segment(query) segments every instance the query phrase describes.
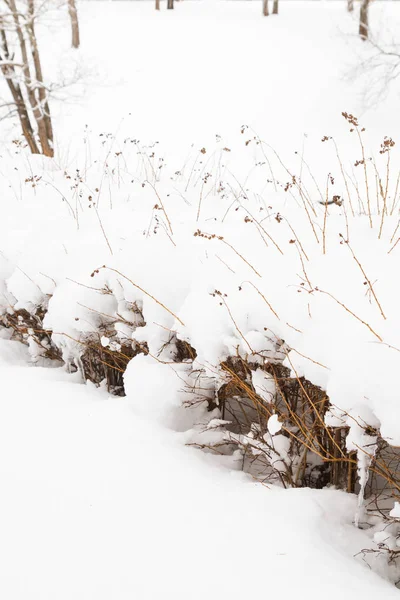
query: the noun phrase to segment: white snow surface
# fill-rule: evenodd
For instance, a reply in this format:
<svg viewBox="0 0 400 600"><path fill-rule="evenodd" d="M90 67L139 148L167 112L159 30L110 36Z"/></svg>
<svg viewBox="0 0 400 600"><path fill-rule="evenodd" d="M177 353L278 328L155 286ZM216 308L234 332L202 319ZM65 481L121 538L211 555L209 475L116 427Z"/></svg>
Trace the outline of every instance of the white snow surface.
<svg viewBox="0 0 400 600"><path fill-rule="evenodd" d="M218 364L232 354L258 364L277 359L326 390L333 405L329 424L350 424L348 449L358 449L367 443L361 423L378 429L389 443L400 445L398 275L400 271L398 151L392 150L389 184L384 201L373 162L367 160L368 188L365 183L359 143L340 114L344 110L362 117L365 154L374 157L385 189L387 156L378 154L384 135L400 141L396 89L364 114L361 82L350 82L344 77L359 59L368 57L368 46L357 39L357 23L341 2L282 2L279 18L262 19L258 2L177 3L175 11L156 13L150 2L86 2L80 6L83 48L72 53L65 13L44 23L40 43L48 78L80 71L84 78L60 93L52 105L56 135L56 159L29 156L16 142L19 127L1 122L0 181L0 314L4 319L15 310L48 310L44 322L67 364L78 363L88 338L115 351L124 344L147 344L149 355L138 354L129 364L124 380L128 398L112 398L59 369L32 368L26 361L41 364L42 349L35 344L32 331L26 333L29 355L1 332L0 455L2 459L1 597L13 599L234 598L283 590L289 595L389 598L399 595L352 556L373 542L351 526L357 499L337 492L270 489L233 470L236 457L217 460L184 447L204 427L206 441L218 437L223 423L217 410L207 415L204 405L192 413L183 408L191 385L210 399L224 380ZM378 30L399 25L396 3L379 2L370 7ZM174 335L196 348L195 363L171 364ZM260 369L253 372L253 387L269 402L275 388ZM341 195L344 204L324 207L325 196ZM320 143L323 136L335 136L349 191L332 140ZM280 442L279 423L272 421L270 435ZM391 569L373 567L393 581ZM298 193L293 173L308 197Z"/></svg>
<svg viewBox="0 0 400 600"><path fill-rule="evenodd" d="M138 398L112 398L93 387L81 385L62 370L28 366L26 349L14 342L0 339L0 475L1 481L0 596L9 600L100 600L140 598L144 600L184 600L261 597L284 593L286 597L337 598L398 598L398 591L351 556L372 542L365 533L352 527L355 498L337 491L283 490L256 483L239 472L224 470L211 458L183 446L178 435L137 415Z"/></svg>

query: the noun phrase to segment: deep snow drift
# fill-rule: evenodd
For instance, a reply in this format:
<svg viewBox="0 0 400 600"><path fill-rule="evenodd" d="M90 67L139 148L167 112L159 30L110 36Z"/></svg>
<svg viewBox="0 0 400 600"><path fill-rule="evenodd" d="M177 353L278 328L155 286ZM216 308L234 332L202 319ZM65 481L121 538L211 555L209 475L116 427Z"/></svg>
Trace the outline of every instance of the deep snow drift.
<svg viewBox="0 0 400 600"><path fill-rule="evenodd" d="M0 340L0 434L1 476L0 596L9 600L62 600L159 599L178 600L185 599L262 597L283 592L288 597L306 593L311 599L340 597L349 600L359 595L368 600L376 597L397 598L398 592L351 556L370 543L369 537L352 526L355 499L341 492L300 490L284 491L257 484L239 473L219 468L200 453L183 447L178 436L139 417L136 412L137 398L117 399L78 383L61 370L26 366L27 354L19 344Z"/></svg>
<svg viewBox="0 0 400 600"><path fill-rule="evenodd" d="M219 420L219 407L208 413L206 400L215 399L226 380L220 363L234 355L252 365L251 386L266 400L277 391L263 369L269 360L283 361L296 377L304 376L327 391L333 405L328 424L350 426L347 449L357 452L363 476L378 433L391 445L400 441L397 375L400 343L396 278L400 268L398 152L395 147L380 155L385 135L398 139L392 95L362 118L358 136L340 114L344 110L361 113L361 82L351 86L342 77L366 50L356 35L357 24L341 3L283 3L279 18L261 19L259 3L180 3L174 12L156 14L150 3L88 3L81 6L83 48L75 54L68 47L70 37L49 19L41 38L46 74L67 76L76 67L84 77L53 103L58 147L54 161L29 156L14 139L18 128L2 123L5 141L0 155L0 318L29 345L29 354L10 341L2 341L0 415L3 494L3 596L7 598L215 598L283 592L314 597L397 597L398 592L373 574L356 554L386 541L378 523L367 533L353 528L356 498L336 491L282 490L256 484L238 471L237 457L205 457L183 446L196 440L209 419ZM109 353L128 347L141 351L130 363L124 379L127 398L113 398L59 369L27 368L27 361L40 363L51 346L72 370L84 371L81 355L93 340ZM279 446L274 462L285 464L282 425L275 413L262 440ZM394 583L398 577L383 553L370 562L375 570ZM393 5L384 3L371 7L377 21L397 23ZM175 361L176 339L188 341L197 353L194 360ZM47 330L47 337L39 341L32 316ZM193 412L182 407L192 397L203 401ZM205 440L221 434L207 429Z"/></svg>

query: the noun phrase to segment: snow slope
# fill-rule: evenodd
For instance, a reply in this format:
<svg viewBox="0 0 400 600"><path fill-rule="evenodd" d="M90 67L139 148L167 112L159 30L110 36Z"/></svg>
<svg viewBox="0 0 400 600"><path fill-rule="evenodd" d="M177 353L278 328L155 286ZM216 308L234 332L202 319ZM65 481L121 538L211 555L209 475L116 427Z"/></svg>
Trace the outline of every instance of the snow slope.
<svg viewBox="0 0 400 600"><path fill-rule="evenodd" d="M279 327L255 293L249 301L239 299L237 283L258 279L229 248L211 250L208 241L193 237L204 169L213 170L213 193L204 197L200 222L204 230L226 235L257 265L269 266L262 289L269 298L269 283L280 311L296 311L291 293L301 271L298 257L287 264L252 234L242 212L226 211L243 192L243 180L251 186L250 210L273 201L274 210L297 218L305 247L317 258L308 272L347 297L384 329L385 341L398 345L397 304L390 285L399 260L394 252L390 264L386 252L398 218L387 219L382 243L368 240L366 217L350 219L351 230L372 282L379 276L379 296L392 318L383 326L350 257L345 259L336 234L346 227L336 205L328 222L328 257L318 254L303 213L298 218L288 199L265 188L265 170L247 178L259 156L240 134L240 125L247 124L287 156L304 146L323 188L332 163L323 162L320 139L342 127L341 110L361 113L360 85L351 86L342 77L364 47L356 37L357 23L346 14L344 4L283 2L279 18L261 19L259 3L180 3L175 11L156 13L149 2L93 2L80 5L83 48L72 54L65 17L48 22L43 43L46 73L82 71L84 80L62 94L53 107L58 146L55 162L33 159L6 142L2 147L0 167L0 302L2 311L13 307L33 310L51 298L47 324L55 329L54 341L73 353L71 339L63 346L66 332L75 337L98 330L98 310L113 315L135 301L142 302L148 327L142 334L156 354L169 335L163 330L177 326L170 314L110 273L89 277L100 264L114 265L155 295L190 324L189 339L211 364L219 361L221 353L245 343L209 293L222 283L231 296L241 330L256 345L266 324ZM215 460L183 447L184 436L145 419L140 401L160 400L168 378L153 380L153 386L142 390L139 377L125 399L107 397L104 392L80 385L62 370L28 367L25 351L10 341L0 342L0 451L1 463L0 596L9 599L155 599L240 598L278 593L315 598L396 598L399 593L352 556L372 544L369 535L352 527L356 499L338 492L270 489L217 466ZM377 413L390 425L389 438L398 435L397 354L392 357L391 377L382 377L370 367L380 350L356 331L360 324L333 319L322 301L316 301L315 317L301 351L325 363L341 342L341 330L369 349L368 360L359 362L358 379L349 372L354 348L350 342L340 359L345 366L339 383L355 382L348 396L338 383L334 391L350 405L372 380ZM384 134L396 136L395 98L390 97L368 113L368 141L378 152ZM152 178L170 212L177 246L171 245L164 212L154 208L156 193L144 181L164 157L169 167ZM219 196L216 191L224 145L233 151L223 177L233 188ZM293 234L272 218L267 227L287 249ZM396 24L396 3L376 3L373 13ZM112 286L114 295L93 294L92 283ZM140 139L146 147L144 154L134 145L125 153L124 140ZM16 136L17 129L2 122L2 140ZM149 167L150 142L163 142ZM387 386L390 412L381 400L383 380ZM201 169L197 162L201 147L208 147ZM148 365L141 356L129 371ZM195 147L185 170L183 163L192 143ZM317 205L319 224L324 222L324 209ZM330 348L323 342L331 336L337 344ZM190 186L186 186L192 162L194 174ZM94 211L88 198L94 196L99 211ZM282 328L285 340L297 336ZM375 231L382 220L373 212ZM320 200L314 189L312 202Z"/></svg>
<svg viewBox="0 0 400 600"><path fill-rule="evenodd" d="M58 34L60 49L47 59L52 72L73 60L80 61L80 69L91 70L91 76L86 81L81 106L64 104L60 108L60 142L64 131L82 136L83 124L100 131L128 130L145 144L157 140L165 147L168 158L173 154L186 154L191 143L207 145L219 134L230 144L233 136L243 124L249 125L280 152L300 150L306 133L309 138L336 134L341 124L341 112L345 110L359 116L365 112L364 92L372 87L372 74L366 81L354 80L350 70L368 55L368 49L358 37L357 9L352 17L347 11L345 2L281 1L279 17L262 18L262 1L205 2L177 2L174 11L155 11L152 2L81 2L80 7L83 46L78 58L69 49L69 32L67 26ZM397 136L398 127L392 118L398 103L398 87L394 81L392 93L369 108L368 131L375 132L379 139L384 135ZM396 38L400 17L396 3L383 1L371 4L371 26L378 40Z"/></svg>
<svg viewBox="0 0 400 600"><path fill-rule="evenodd" d="M80 385L61 370L27 366L24 348L13 342L0 340L0 378L2 385L0 400L0 597L10 600L102 600L139 598L143 600L179 600L265 598L281 592L285 597L332 598L398 598L399 592L351 556L370 543L367 535L351 526L355 499L339 492L271 489L253 482L241 474L220 469L213 460L182 446L177 435L139 417L135 411L135 399L111 398L90 387Z"/></svg>
<svg viewBox="0 0 400 600"><path fill-rule="evenodd" d="M70 50L70 32L67 13L61 9L48 15L40 33L40 45L46 78L52 82L77 82L72 86L57 91L52 106L59 160L64 168L76 154L76 144L83 139L85 125L97 133L116 132L139 139L145 144L159 140L169 157L185 157L191 143L207 145L219 134L231 144L231 138L244 123L248 125L281 152L300 151L304 141L307 150L313 136L336 134L341 124L341 112L345 110L359 116L365 112L364 91L371 92L372 78L356 81L351 73L353 67L368 56L368 50L358 37L357 10L353 17L347 13L345 2L281 1L279 17L262 18L261 0L250 2L177 2L174 11L167 11L163 2L161 12L156 13L152 2L119 1L89 1L79 3L82 46L78 52ZM397 136L398 127L392 116L397 111L398 89L394 81L392 93L368 108L368 130L380 139L384 135ZM371 5L371 23L378 40L396 38L400 17L396 2L379 1ZM2 131L11 127L9 122L0 124ZM11 129L13 137L20 133L17 126Z"/></svg>

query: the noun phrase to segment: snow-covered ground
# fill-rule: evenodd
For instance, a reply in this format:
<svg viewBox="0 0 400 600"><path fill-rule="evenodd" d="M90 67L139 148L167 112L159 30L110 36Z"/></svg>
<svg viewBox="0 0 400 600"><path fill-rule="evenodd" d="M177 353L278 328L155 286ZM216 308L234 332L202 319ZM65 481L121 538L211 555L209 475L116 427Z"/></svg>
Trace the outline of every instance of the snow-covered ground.
<svg viewBox="0 0 400 600"><path fill-rule="evenodd" d="M30 351L8 339L0 340L0 565L0 597L7 599L209 599L269 596L395 598L399 592L366 566L363 556L381 576L394 582L398 576L382 554L374 560L359 551L374 548L373 529L364 532L353 527L356 498L334 490L284 490L256 483L235 468L235 459L205 455L184 445L196 439L208 413L183 409L189 386L201 371L197 390L213 396L223 380L218 365L234 354L261 367L265 358L282 354L283 340L293 349L288 366L325 389L338 408L332 418L352 426L349 450L365 442L360 421L379 430L393 444L400 440L397 380L400 339L396 279L398 271L398 156L394 148L386 192L386 155L378 155L384 135L400 140L396 88L365 112L365 80L349 78L350 71L369 50L357 37L357 22L340 2L282 2L279 17L261 18L261 2L179 2L174 11L155 12L151 2L90 2L79 5L83 48L71 51L67 15L59 11L47 18L40 41L46 75L77 80L52 102L57 146L54 161L30 156L11 140L19 136L17 124L1 122L0 181L0 317L16 311L47 310L44 322L67 364L78 366L84 345L92 335L108 351L133 342L147 345L150 355L139 354L128 366L125 398L115 398L59 368L32 366L43 363L32 326L24 332ZM340 113L354 112L366 127L365 152L375 156L383 184L368 161L369 187L365 185L359 144ZM381 33L400 22L397 4L381 2L371 6L371 21ZM196 348L197 362L170 365L176 333ZM324 207L325 196L340 195L345 204ZM343 171L331 139L321 144L322 136L336 136ZM301 191L291 175L300 173ZM289 160L289 173L279 159ZM278 158L261 139L279 152Z"/></svg>
<svg viewBox="0 0 400 600"><path fill-rule="evenodd" d="M284 491L257 484L240 473L223 470L199 452L183 447L178 436L145 420L135 413L135 398L116 399L78 383L60 369L33 368L26 365L28 355L18 343L0 340L0 481L0 596L9 600L122 600L136 598L144 600L192 600L230 598L234 600L282 594L286 597L337 598L338 593L345 600L356 597L396 599L399 592L351 556L371 543L368 537L352 525L355 499L341 492L298 490Z"/></svg>
<svg viewBox="0 0 400 600"><path fill-rule="evenodd" d="M191 143L205 145L215 141L215 134L219 134L229 143L243 124L247 124L279 151L285 148L291 153L302 148L303 136L337 135L342 124L341 112L346 111L361 116L367 108L363 100L373 81L372 75L365 81L355 81L351 69L369 54L358 36L357 9L353 16L347 13L345 2L282 0L279 17L261 18L261 2L221 1L177 2L175 11L155 11L152 2L102 1L87 0L79 4L82 46L78 52L70 50L70 31L66 13L59 9L46 17L41 43L45 72L48 80L66 82L78 79L80 83L56 94L63 100L51 106L56 119L55 130L62 167L75 155L77 142L82 140L85 124L96 133L119 133L141 140L144 145L159 140L168 156L185 156ZM396 136L399 125L392 118L397 106L396 84L393 94L372 106L366 124L379 140L384 135ZM381 1L370 5L371 25L378 41L394 39L400 18L397 3Z"/></svg>

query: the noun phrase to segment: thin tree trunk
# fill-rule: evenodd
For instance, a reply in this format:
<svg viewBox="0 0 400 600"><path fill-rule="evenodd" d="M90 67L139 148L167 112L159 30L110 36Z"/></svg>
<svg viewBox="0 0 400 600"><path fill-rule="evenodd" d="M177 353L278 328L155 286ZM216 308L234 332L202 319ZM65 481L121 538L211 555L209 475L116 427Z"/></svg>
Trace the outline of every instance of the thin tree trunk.
<svg viewBox="0 0 400 600"><path fill-rule="evenodd" d="M35 138L35 132L32 126L31 115L35 119L42 154L50 157L54 156L53 143L53 132L46 88L45 88L39 52L36 39L34 23L35 17L35 0L27 0L28 9L27 14L21 16L16 4L16 0L5 0L10 11L19 45L22 61L22 72L17 75L14 64L2 65L1 70L5 77L17 110L23 132L32 153L41 153ZM5 54L9 54L6 33L2 28L0 46Z"/></svg>
<svg viewBox="0 0 400 600"><path fill-rule="evenodd" d="M52 156L52 150L49 146L47 136L46 125L43 116L43 106L40 102L40 96L38 99L36 94L37 86L32 79L28 54L28 46L24 34L23 27L20 20L15 0L9 0L9 4L12 14L21 51L23 66L22 70L24 78L24 84L31 109L37 125L39 137L43 153L47 156ZM34 11L33 0L29 0L31 17L32 22ZM27 22L27 28L30 41L33 35L30 30L32 23ZM43 81L36 73L36 79L39 84ZM22 89L21 96L23 97Z"/></svg>
<svg viewBox="0 0 400 600"><path fill-rule="evenodd" d="M278 14L279 8L279 0L274 0L273 5L273 14Z"/></svg>
<svg viewBox="0 0 400 600"><path fill-rule="evenodd" d="M174 0L168 0L167 3L167 9L174 9Z"/></svg>
<svg viewBox="0 0 400 600"><path fill-rule="evenodd" d="M21 89L16 80L15 68L10 65L2 65L1 69L11 93L16 107L23 134L32 154L41 154L36 142L34 133L26 106ZM0 46L4 54L4 57L0 55L0 60L6 59L11 62L11 58L9 53L7 40L5 31L1 29L1 42Z"/></svg>
<svg viewBox="0 0 400 600"><path fill-rule="evenodd" d="M370 0L362 0L360 11L359 34L362 40L367 40L369 32L369 8Z"/></svg>
<svg viewBox="0 0 400 600"><path fill-rule="evenodd" d="M68 10L71 22L72 38L72 48L79 48L80 44L80 35L79 28L78 15L75 0L68 0Z"/></svg>
<svg viewBox="0 0 400 600"><path fill-rule="evenodd" d="M268 1L269 0L263 0L263 15L265 16L269 16Z"/></svg>
<svg viewBox="0 0 400 600"><path fill-rule="evenodd" d="M348 0L347 5L348 12L353 12L354 10L354 0Z"/></svg>
<svg viewBox="0 0 400 600"><path fill-rule="evenodd" d="M40 151L35 139L35 136L29 117L22 94L20 86L14 84L9 74L5 74L3 69L7 82L15 103L23 134L26 141L32 154L40 154Z"/></svg>
<svg viewBox="0 0 400 600"><path fill-rule="evenodd" d="M160 0L156 0L155 3L155 8L156 10L160 10Z"/></svg>
<svg viewBox="0 0 400 600"><path fill-rule="evenodd" d="M29 13L31 18L27 26L28 32L30 39L31 51L35 70L40 108L39 107L40 115L37 119L35 115L38 126L38 132L44 155L51 157L54 156L53 141L53 133L50 110L47 97L47 92L44 85L43 75L38 47L36 37L34 25L34 0L28 0Z"/></svg>

